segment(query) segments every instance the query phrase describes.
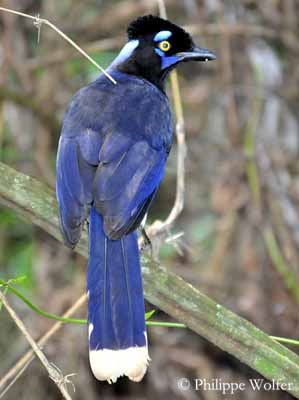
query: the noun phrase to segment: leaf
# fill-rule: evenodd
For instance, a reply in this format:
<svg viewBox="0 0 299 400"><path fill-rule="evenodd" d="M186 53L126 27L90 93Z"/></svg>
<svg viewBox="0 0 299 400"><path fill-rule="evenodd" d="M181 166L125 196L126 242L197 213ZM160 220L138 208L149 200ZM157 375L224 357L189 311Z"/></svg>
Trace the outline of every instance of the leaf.
<svg viewBox="0 0 299 400"><path fill-rule="evenodd" d="M145 313L145 320L147 321L153 316L156 311L155 309L154 309L150 311Z"/></svg>
<svg viewBox="0 0 299 400"><path fill-rule="evenodd" d="M28 279L27 275L20 275L22 276L18 276L14 278L9 279L7 282L7 284L21 284Z"/></svg>

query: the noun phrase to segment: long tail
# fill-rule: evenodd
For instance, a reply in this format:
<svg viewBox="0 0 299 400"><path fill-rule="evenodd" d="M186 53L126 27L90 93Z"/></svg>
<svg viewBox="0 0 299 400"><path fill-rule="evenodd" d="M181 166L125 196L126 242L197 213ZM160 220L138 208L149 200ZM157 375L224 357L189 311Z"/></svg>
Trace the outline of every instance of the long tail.
<svg viewBox="0 0 299 400"><path fill-rule="evenodd" d="M100 380L107 380L114 383L121 375L126 375L133 381L140 381L146 372L149 359L148 354L144 312L144 304L141 271L137 238L135 233L127 235L118 240L109 240L103 230L103 219L92 206L90 218L89 245L89 256L87 286L89 301L88 310L89 332L89 351L91 368L96 378Z"/></svg>

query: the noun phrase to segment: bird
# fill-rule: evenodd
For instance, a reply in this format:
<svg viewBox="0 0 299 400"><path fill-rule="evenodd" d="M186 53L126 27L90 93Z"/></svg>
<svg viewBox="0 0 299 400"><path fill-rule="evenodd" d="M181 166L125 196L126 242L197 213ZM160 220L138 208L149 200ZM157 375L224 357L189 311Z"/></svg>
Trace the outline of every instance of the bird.
<svg viewBox="0 0 299 400"><path fill-rule="evenodd" d="M142 278L137 236L137 230L146 215L164 175L166 162L172 145L174 132L172 112L165 88L166 79L172 69L182 62L214 60L216 56L211 51L196 46L190 34L181 27L166 19L151 15L144 15L132 21L127 28L128 40L106 71L116 80L115 85L102 74L95 80L75 93L64 116L57 154L56 171L56 191L59 209L61 231L66 245L72 249L77 245L86 221L89 233L89 249L87 275L89 357L91 369L96 379L113 383L122 375L138 383L146 373L149 361L148 344L146 329Z"/></svg>

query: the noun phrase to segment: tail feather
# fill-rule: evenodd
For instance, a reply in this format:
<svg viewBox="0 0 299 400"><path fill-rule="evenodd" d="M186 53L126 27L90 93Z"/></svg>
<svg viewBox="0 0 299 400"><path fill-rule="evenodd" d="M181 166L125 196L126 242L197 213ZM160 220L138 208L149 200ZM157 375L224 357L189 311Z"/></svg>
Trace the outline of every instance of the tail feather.
<svg viewBox="0 0 299 400"><path fill-rule="evenodd" d="M89 342L91 367L95 376L100 380L116 381L119 376L126 375L135 382L141 380L146 370L148 362L148 356L146 332L144 314L144 306L142 280L137 237L135 233L127 235L118 240L110 240L105 234L103 228L103 218L92 207L90 221L89 254L87 285L89 297L88 315L89 325Z"/></svg>

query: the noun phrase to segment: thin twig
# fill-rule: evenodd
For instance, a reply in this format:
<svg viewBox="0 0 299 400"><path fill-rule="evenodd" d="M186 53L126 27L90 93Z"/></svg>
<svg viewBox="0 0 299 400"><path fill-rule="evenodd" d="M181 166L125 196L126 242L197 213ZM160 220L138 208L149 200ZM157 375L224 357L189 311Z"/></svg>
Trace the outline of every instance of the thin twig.
<svg viewBox="0 0 299 400"><path fill-rule="evenodd" d="M185 133L183 109L177 72L173 71L170 76L176 120L177 155L177 181L175 202L167 218L164 222L154 222L152 226L148 228L151 235L157 235L167 231L171 227L182 211L184 206L185 182L185 166L186 150ZM160 16L163 18L167 18L166 8L164 0L157 0Z"/></svg>
<svg viewBox="0 0 299 400"><path fill-rule="evenodd" d="M252 108L251 117L248 121L245 130L244 149L244 153L246 157L246 169L248 184L251 194L254 206L259 214L259 218L261 217L262 207L262 197L261 190L259 173L258 168L256 161L256 136L262 108L261 96L256 95L253 99L252 104ZM258 95L260 91L260 86L257 81L256 90Z"/></svg>
<svg viewBox="0 0 299 400"><path fill-rule="evenodd" d="M23 367L23 368L19 370L17 374L5 389L0 394L0 399L2 399L16 382L23 373L34 359L36 357L32 356L29 360Z"/></svg>
<svg viewBox="0 0 299 400"><path fill-rule="evenodd" d="M183 210L184 205L185 183L185 165L186 151L187 153L185 138L184 120L182 104L179 85L178 78L176 71L174 71L171 76L171 83L173 95L174 102L174 106L176 117L176 126L177 148L177 178L176 197L174 205L171 211L164 224L164 229L169 228L174 222Z"/></svg>
<svg viewBox="0 0 299 400"><path fill-rule="evenodd" d="M9 380L13 378L17 373L24 368L23 372L27 369L23 367L28 363L28 362L34 354L34 350L28 350L19 360L5 375L0 382L0 390L6 385ZM48 332L41 337L37 343L38 346L43 347L55 333L57 333L64 324L61 322L56 322ZM62 316L66 318L71 316L85 303L87 298L86 294L83 294L66 312L66 313Z"/></svg>
<svg viewBox="0 0 299 400"><path fill-rule="evenodd" d="M233 71L233 59L231 47L231 36L228 30L224 30L220 38L221 42L220 50L223 70L221 75L224 82L227 87L232 86L234 82ZM235 97L235 93L231 92L229 95L227 107L227 117L228 131L232 145L235 146L239 143L239 122L236 102ZM223 3L220 9L220 20L223 24L225 20L224 10Z"/></svg>
<svg viewBox="0 0 299 400"><path fill-rule="evenodd" d="M285 286L289 291L291 295L294 302L298 304L299 298L299 288L297 282L295 273L294 273L289 265L286 262L283 255L272 228L270 225L268 227L264 228L262 232L266 248L270 258L272 261L273 265L282 278L283 282Z"/></svg>
<svg viewBox="0 0 299 400"><path fill-rule="evenodd" d="M60 373L53 366L48 360L45 355L30 334L26 327L17 314L9 304L4 294L0 290L0 298L4 306L9 314L16 324L23 335L29 343L37 357L38 357L48 372L50 378L53 380L60 391L64 399L71 400L71 398L65 386L64 376Z"/></svg>
<svg viewBox="0 0 299 400"><path fill-rule="evenodd" d="M35 16L30 15L10 9L2 7L0 7L0 11L2 11L10 13L28 18L34 20L34 25L38 28L39 33L40 31L42 23L43 24L47 25L60 35L62 37L87 59L102 72L103 72L108 79L115 84L117 83L113 77L107 72L80 47L71 39L58 28L56 26L46 19Z"/></svg>
<svg viewBox="0 0 299 400"><path fill-rule="evenodd" d="M223 265L223 261L228 253L228 247L230 246L233 236L235 232L237 219L235 211L230 211L225 214L220 220L217 224L218 225L215 234L215 245L212 253L209 259L209 269L207 273L207 277L211 277L214 282L216 281L220 282L223 275L227 273Z"/></svg>
<svg viewBox="0 0 299 400"><path fill-rule="evenodd" d="M1 279L0 280L0 286L4 286L3 287L8 289L9 291L13 293L20 299L30 308L35 312L47 318L54 319L63 322L67 322L81 324L86 324L86 320L78 319L72 319L61 317L55 314L43 310L34 304L25 296L18 290L9 283Z"/></svg>
<svg viewBox="0 0 299 400"><path fill-rule="evenodd" d="M167 15L166 6L164 0L157 0L160 16L165 19L167 19Z"/></svg>

